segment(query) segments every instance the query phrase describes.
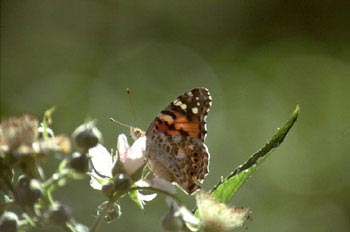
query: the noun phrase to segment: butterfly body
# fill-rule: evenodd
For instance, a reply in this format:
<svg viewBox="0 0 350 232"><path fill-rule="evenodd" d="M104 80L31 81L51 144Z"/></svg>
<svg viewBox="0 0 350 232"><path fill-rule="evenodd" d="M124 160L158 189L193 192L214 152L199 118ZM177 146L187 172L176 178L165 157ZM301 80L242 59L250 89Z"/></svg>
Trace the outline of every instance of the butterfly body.
<svg viewBox="0 0 350 232"><path fill-rule="evenodd" d="M160 112L150 124L146 132L146 156L148 160L149 166L155 175L170 182L176 182L186 193L191 194L201 187L196 182L202 182L209 169L209 153L204 141L207 132L205 120L211 104L211 98L209 92L206 88L195 88L180 96L168 105L165 109Z"/></svg>

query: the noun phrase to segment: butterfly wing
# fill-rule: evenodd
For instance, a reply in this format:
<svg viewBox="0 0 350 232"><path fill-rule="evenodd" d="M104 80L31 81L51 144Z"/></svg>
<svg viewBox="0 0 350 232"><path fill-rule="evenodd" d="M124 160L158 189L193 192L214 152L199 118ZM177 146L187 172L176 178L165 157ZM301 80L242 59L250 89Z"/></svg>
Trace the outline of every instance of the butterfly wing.
<svg viewBox="0 0 350 232"><path fill-rule="evenodd" d="M202 182L205 176L208 172L209 158L209 153L207 148L203 142L207 133L205 120L211 104L211 98L209 92L206 88L196 88L187 92L180 96L168 105L164 110L159 113L151 123L146 132L146 155L149 161L149 166L155 175L168 181L177 183L184 191L190 194L200 188L196 181Z"/></svg>

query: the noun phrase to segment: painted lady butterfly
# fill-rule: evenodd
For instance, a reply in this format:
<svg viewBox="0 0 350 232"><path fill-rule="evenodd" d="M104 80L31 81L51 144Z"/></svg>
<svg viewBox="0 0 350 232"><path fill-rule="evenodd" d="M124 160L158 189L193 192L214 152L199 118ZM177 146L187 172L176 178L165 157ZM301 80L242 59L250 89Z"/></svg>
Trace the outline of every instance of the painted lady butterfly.
<svg viewBox="0 0 350 232"><path fill-rule="evenodd" d="M197 184L201 183L208 172L209 158L209 153L204 141L207 133L206 126L206 117L212 102L208 89L204 88L195 88L178 97L156 116L149 126L146 132L146 156L148 159L149 166L153 173L158 177L168 181L177 183L186 193L191 194L201 187Z"/></svg>

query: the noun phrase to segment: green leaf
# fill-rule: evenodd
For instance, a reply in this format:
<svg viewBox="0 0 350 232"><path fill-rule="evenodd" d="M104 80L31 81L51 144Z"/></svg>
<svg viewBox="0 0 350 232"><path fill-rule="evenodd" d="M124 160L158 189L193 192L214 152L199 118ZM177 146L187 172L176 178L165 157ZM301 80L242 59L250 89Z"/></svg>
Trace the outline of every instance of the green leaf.
<svg viewBox="0 0 350 232"><path fill-rule="evenodd" d="M264 160L281 144L288 133L296 121L298 117L300 109L298 104L296 108L289 119L272 137L268 143L267 143L260 149L255 153L243 164L237 167L233 172L228 175L224 180L222 177L218 183L211 191L213 198L220 202L225 203L229 202L238 190L247 180Z"/></svg>
<svg viewBox="0 0 350 232"><path fill-rule="evenodd" d="M134 189L136 190L129 191L129 196L136 204L137 206L138 204L139 208L143 210L144 208L144 207L142 200L138 197L138 190Z"/></svg>

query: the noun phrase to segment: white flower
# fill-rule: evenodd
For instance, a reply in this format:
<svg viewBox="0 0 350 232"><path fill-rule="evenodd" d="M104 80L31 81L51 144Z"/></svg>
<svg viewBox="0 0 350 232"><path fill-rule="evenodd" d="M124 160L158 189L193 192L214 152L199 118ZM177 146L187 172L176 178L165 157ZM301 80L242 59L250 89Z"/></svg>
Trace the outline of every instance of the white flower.
<svg viewBox="0 0 350 232"><path fill-rule="evenodd" d="M152 177L154 178L148 179L140 180L136 182L136 185L140 187L150 187L164 191L170 194L174 194L176 193L176 189L174 185L171 183L163 179L156 177Z"/></svg>
<svg viewBox="0 0 350 232"><path fill-rule="evenodd" d="M214 200L210 194L202 191L196 195L196 199L199 213L201 217L203 226L205 231L214 231L221 232L230 231L238 227L242 226L249 217L250 212L249 209L231 207L223 203L220 203Z"/></svg>
<svg viewBox="0 0 350 232"><path fill-rule="evenodd" d="M120 162L118 165L120 164L124 173L130 177L141 168L144 166L146 161L145 156L146 139L144 136L137 139L131 147L128 143L127 138L123 133L118 136L117 147L117 155L115 160L112 155L103 145L99 144L93 148L89 149L89 153L93 167L90 174L92 178L91 177L90 185L95 189L101 190L103 185L107 183L112 177L112 170L116 163L116 162Z"/></svg>
<svg viewBox="0 0 350 232"><path fill-rule="evenodd" d="M89 148L89 153L93 167L91 172L90 175L91 175L90 186L95 189L100 190L101 190L103 185L108 181L108 179L112 177L113 159L111 153L107 151L107 150L103 145L99 144L98 145L90 149Z"/></svg>
<svg viewBox="0 0 350 232"><path fill-rule="evenodd" d="M171 198L167 196L166 201L166 202L170 209L169 213L163 218L162 223L163 228L167 231L177 232L190 231L198 231L200 228L200 220L189 211L186 207L182 206L181 206Z"/></svg>
<svg viewBox="0 0 350 232"><path fill-rule="evenodd" d="M125 174L131 176L142 167L146 164L147 161L145 157L146 143L146 137L144 136L140 137L135 141L131 147L129 146L126 135L121 133L118 137L117 146L120 162L122 163Z"/></svg>
<svg viewBox="0 0 350 232"><path fill-rule="evenodd" d="M93 148L89 149L89 153L93 167L90 174L91 178L90 183L91 187L98 190L102 190L102 187L108 183L110 183L116 173L111 172L121 172L131 177L136 177L138 172L146 163L145 153L146 145L146 136L141 136L130 146L127 140L127 137L123 134L119 134L117 142L117 151L116 156L113 156L103 145L99 144ZM147 188L150 187L173 194L176 192L175 187L169 182L155 177L151 179L141 179L135 182L134 186ZM146 195L141 193L142 190L134 190L133 197L132 199L137 202L140 207L143 207L145 201L152 201L157 195L157 193L148 194Z"/></svg>
<svg viewBox="0 0 350 232"><path fill-rule="evenodd" d="M103 176L111 177L112 175L111 171L113 166L113 158L111 154L103 145L99 144L98 145L88 150L91 157L91 161L93 164L94 168L98 173L99 174Z"/></svg>

